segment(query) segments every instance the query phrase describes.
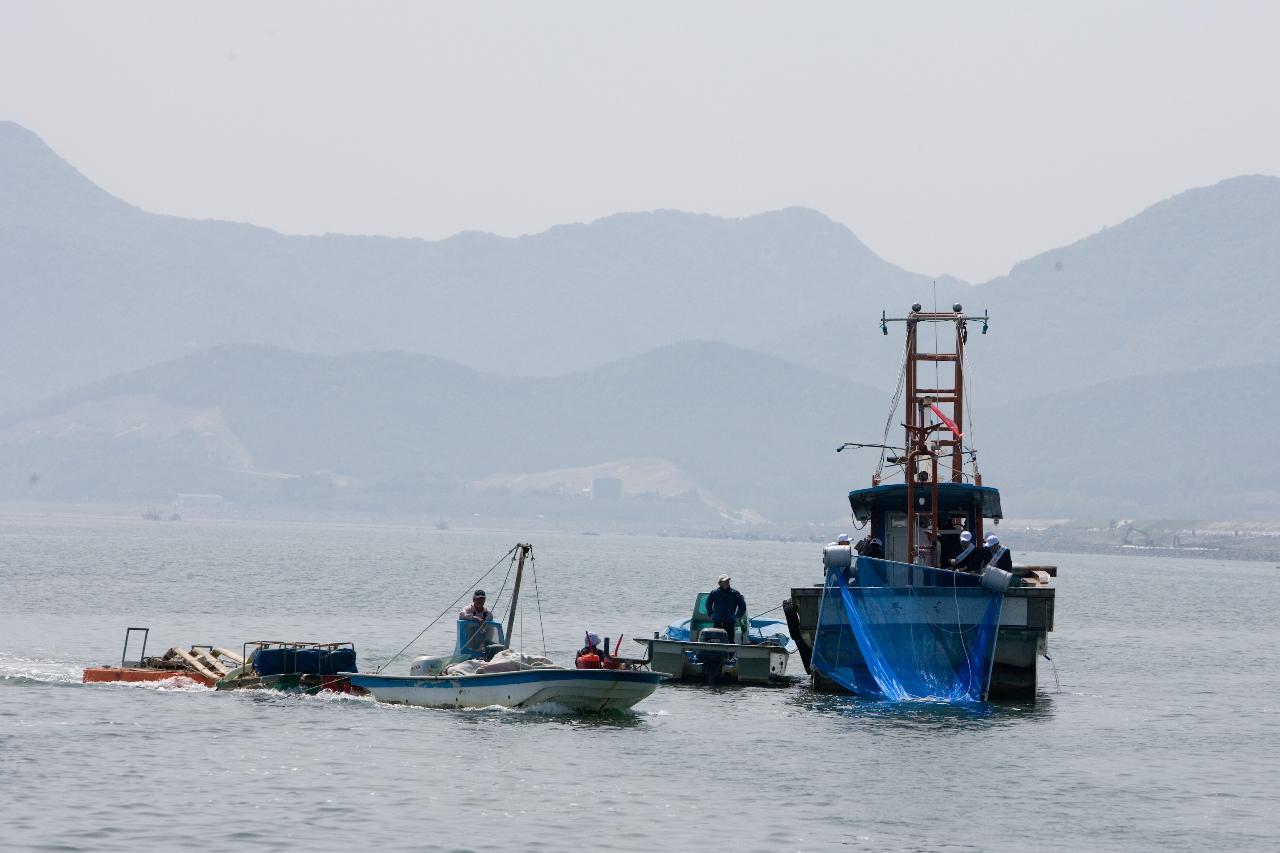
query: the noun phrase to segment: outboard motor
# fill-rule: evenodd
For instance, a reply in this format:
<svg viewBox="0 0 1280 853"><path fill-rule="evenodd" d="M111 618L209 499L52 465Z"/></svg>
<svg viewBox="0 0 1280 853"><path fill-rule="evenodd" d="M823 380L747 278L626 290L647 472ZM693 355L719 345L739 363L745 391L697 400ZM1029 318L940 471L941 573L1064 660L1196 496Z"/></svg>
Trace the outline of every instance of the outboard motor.
<svg viewBox="0 0 1280 853"><path fill-rule="evenodd" d="M699 650L694 657L702 666L707 685L715 684L723 677L724 669L730 655L730 651L720 652L705 650ZM699 632L698 641L706 643L729 643L728 631L718 628L707 628Z"/></svg>

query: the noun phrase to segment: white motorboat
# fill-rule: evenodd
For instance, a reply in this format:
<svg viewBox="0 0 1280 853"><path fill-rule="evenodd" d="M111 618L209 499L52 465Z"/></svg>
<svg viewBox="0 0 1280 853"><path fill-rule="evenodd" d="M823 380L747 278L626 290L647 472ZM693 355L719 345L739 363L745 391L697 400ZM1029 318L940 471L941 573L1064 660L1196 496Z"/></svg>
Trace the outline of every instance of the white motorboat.
<svg viewBox="0 0 1280 853"><path fill-rule="evenodd" d="M380 701L434 708L476 708L496 706L515 708L548 707L572 711L627 710L653 693L662 677L660 673L637 670L573 669L555 667L537 667L528 670L455 676L398 676L374 674L351 674L350 679L353 688L366 691Z"/></svg>
<svg viewBox="0 0 1280 853"><path fill-rule="evenodd" d="M479 708L495 706L511 708L550 708L574 712L628 709L653 693L663 675L627 664L615 664L616 668L574 669L556 666L545 658L521 655L507 648L526 559L532 547L524 543L511 550L519 559L506 630L499 623L458 620L456 645L451 655L415 658L408 675L341 673L349 679L353 693L366 692L379 701L433 708Z"/></svg>

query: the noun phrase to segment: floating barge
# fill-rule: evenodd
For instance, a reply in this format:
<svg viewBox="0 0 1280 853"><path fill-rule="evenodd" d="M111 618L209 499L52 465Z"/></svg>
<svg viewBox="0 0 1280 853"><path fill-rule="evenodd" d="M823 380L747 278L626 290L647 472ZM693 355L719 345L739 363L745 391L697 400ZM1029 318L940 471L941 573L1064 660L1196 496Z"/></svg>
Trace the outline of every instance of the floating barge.
<svg viewBox="0 0 1280 853"><path fill-rule="evenodd" d="M214 685L217 690L262 689L311 694L326 691L350 693L352 689L348 675L357 671L356 650L352 642L323 643L300 641L259 640L245 643L241 666L225 674Z"/></svg>
<svg viewBox="0 0 1280 853"><path fill-rule="evenodd" d="M209 645L196 645L187 650L175 646L161 656L147 657L145 653L150 628L131 627L126 629L125 641L119 666L105 665L86 667L81 678L83 683L133 682L139 683L186 679L211 688L235 666L243 665L243 657L223 648ZM127 661L128 649L134 632L142 633L141 648L137 661Z"/></svg>
<svg viewBox="0 0 1280 853"><path fill-rule="evenodd" d="M939 584L939 578L954 574L952 560L963 552L960 534L967 530L977 544L1003 517L999 490L983 484L974 450L964 444L965 356L969 322L979 323L986 334L988 317L968 317L957 303L950 312L924 312L917 303L906 318L881 318L881 330L887 335L889 322L905 321L907 333L905 361L898 392L904 396L906 443L902 448L883 444L847 444L838 449L879 448L880 460L870 487L851 491L848 496L854 523L880 542L884 553L876 562L876 593L911 601L912 620L923 636L955 629L955 586ZM1053 630L1056 566L1013 565L999 615L987 697L994 699L1035 700L1038 659L1048 653L1047 634ZM812 656L819 629L824 590L829 583L794 588L783 606L790 630L816 691L847 692L815 666ZM920 352L917 331L921 323L955 326L943 340L954 340L954 347L946 351ZM862 558L845 545L842 557L851 572ZM922 366L932 365L933 388L922 384ZM824 553L825 568L830 573L833 553ZM886 483L883 479L900 474L902 482Z"/></svg>

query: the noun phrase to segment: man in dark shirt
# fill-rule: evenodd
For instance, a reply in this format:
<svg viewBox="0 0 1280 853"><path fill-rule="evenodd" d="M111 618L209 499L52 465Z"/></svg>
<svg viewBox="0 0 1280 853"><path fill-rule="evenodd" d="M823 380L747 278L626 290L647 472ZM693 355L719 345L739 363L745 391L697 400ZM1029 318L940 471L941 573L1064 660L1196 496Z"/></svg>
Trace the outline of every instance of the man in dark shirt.
<svg viewBox="0 0 1280 853"><path fill-rule="evenodd" d="M731 587L731 577L723 574L719 579L717 588L709 594L706 604L707 610L712 619L714 627L724 629L728 635L728 642L734 642L735 629L739 620L746 615L746 606L745 599L741 593Z"/></svg>
<svg viewBox="0 0 1280 853"><path fill-rule="evenodd" d="M1012 571L1012 560L1010 551L1000 544L1000 540L995 534L991 534L986 537L985 543L989 551L987 564L1006 571Z"/></svg>
<svg viewBox="0 0 1280 853"><path fill-rule="evenodd" d="M884 551L882 541L877 537L873 537L868 540L861 553L865 557L877 559L884 559Z"/></svg>
<svg viewBox="0 0 1280 853"><path fill-rule="evenodd" d="M961 517L951 517L950 526L941 530L938 538L939 542L941 561L939 565L945 567L950 567L957 556L965 548L965 543L961 537L964 527L965 519Z"/></svg>
<svg viewBox="0 0 1280 853"><path fill-rule="evenodd" d="M951 560L951 566L956 570L974 573L979 572L986 564L990 556L988 549L985 546L974 544L971 531L963 531L960 536L961 551Z"/></svg>

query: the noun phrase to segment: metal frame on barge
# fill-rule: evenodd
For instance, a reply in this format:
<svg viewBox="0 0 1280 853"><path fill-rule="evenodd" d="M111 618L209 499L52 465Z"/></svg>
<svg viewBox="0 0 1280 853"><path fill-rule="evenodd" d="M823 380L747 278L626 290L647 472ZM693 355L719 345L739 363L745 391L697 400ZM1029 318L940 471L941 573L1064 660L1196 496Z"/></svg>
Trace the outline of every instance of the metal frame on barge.
<svg viewBox="0 0 1280 853"><path fill-rule="evenodd" d="M912 572L914 566L945 568L959 549L959 534L966 529L980 543L987 523L998 524L1003 515L999 491L983 484L975 450L966 444L966 348L970 323L980 323L983 335L988 331L989 316L967 316L959 303L950 311L924 312L917 303L906 317L890 318L881 313L881 331L887 335L889 322L905 322L907 345L890 419L903 399L905 444L901 447L888 445L888 424L882 444L845 444L837 449L877 447L881 455L869 488L851 490L848 496L855 524L883 542L884 560L894 569L887 574L889 586L930 594L920 589L922 572ZM1003 596L988 696L1023 701L1035 698L1038 658L1047 653L1047 634L1053 629L1055 591L1049 584L1057 569L1050 566L1014 566L1014 578ZM810 663L825 585L794 588L784 606L790 628L815 689L834 692L842 689ZM953 348L922 353L919 334L921 323L954 325ZM932 385L923 385L923 366L934 365ZM892 475L901 472L902 482L886 483L886 462ZM942 366L950 365L948 385Z"/></svg>

